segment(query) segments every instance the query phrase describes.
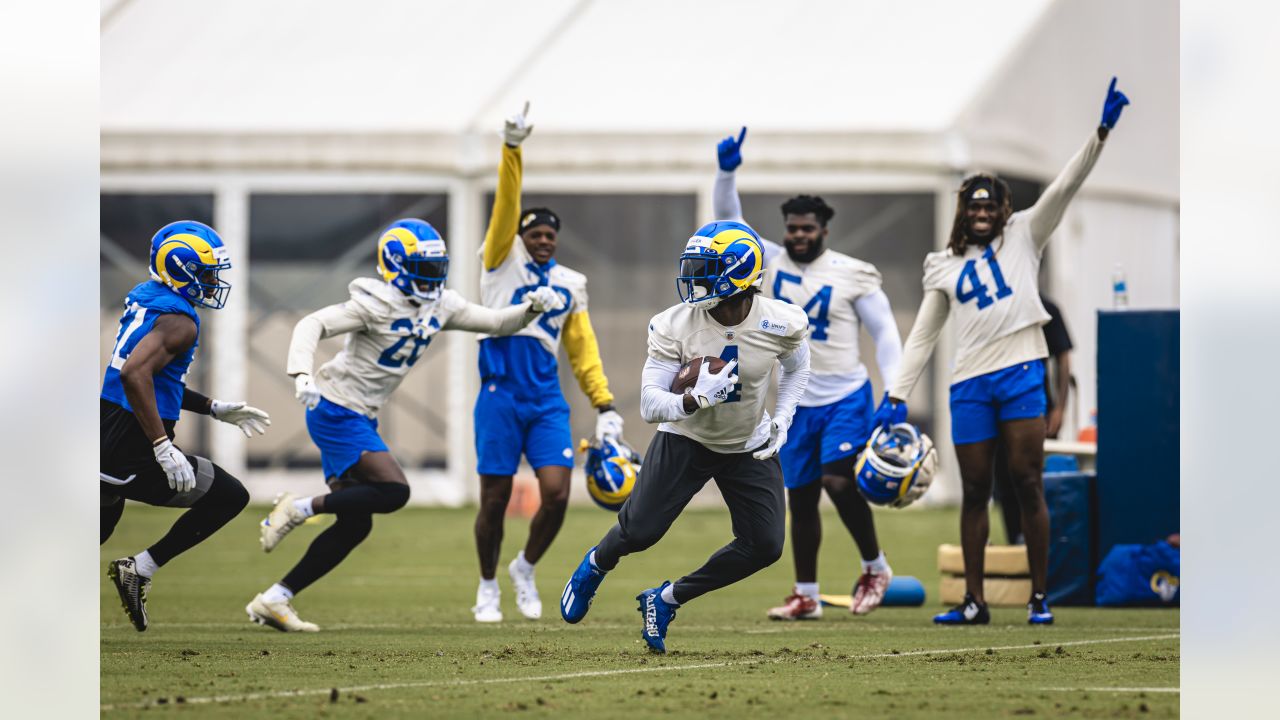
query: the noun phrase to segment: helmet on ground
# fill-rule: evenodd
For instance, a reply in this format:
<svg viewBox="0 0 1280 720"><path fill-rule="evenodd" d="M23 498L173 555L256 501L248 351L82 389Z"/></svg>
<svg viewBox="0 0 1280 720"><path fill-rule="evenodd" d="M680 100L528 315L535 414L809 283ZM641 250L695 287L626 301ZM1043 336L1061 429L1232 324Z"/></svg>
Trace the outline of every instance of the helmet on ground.
<svg viewBox="0 0 1280 720"><path fill-rule="evenodd" d="M679 259L677 289L682 302L709 310L727 298L758 286L762 281L764 266L763 243L755 231L744 223L732 221L718 221L702 225L688 241Z"/></svg>
<svg viewBox="0 0 1280 720"><path fill-rule="evenodd" d="M442 236L432 225L420 219L409 218L395 221L383 231L378 241L378 267L383 279L407 295L424 300L437 300L447 278L448 266L448 253Z"/></svg>
<svg viewBox="0 0 1280 720"><path fill-rule="evenodd" d="M855 467L857 486L862 495L871 503L899 508L906 507L923 495L930 485L937 467L937 453L930 438L909 423L899 423L888 428L880 427L874 431Z"/></svg>
<svg viewBox="0 0 1280 720"><path fill-rule="evenodd" d="M603 442L590 442L583 440L579 448L588 454L584 467L589 495L596 504L605 509L615 511L619 510L634 488L641 466L641 459L637 452L620 439L606 437Z"/></svg>
<svg viewBox="0 0 1280 720"><path fill-rule="evenodd" d="M170 288L194 305L214 309L224 308L231 285L220 278L219 273L231 267L229 254L217 232L207 225L196 221L184 220L171 223L161 228L151 239L149 267L152 278Z"/></svg>

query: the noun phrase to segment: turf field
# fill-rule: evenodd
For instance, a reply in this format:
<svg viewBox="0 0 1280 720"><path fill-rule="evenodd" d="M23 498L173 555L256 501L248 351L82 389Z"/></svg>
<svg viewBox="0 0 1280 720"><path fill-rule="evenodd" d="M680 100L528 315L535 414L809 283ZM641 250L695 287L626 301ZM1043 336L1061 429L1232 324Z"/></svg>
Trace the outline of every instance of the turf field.
<svg viewBox="0 0 1280 720"><path fill-rule="evenodd" d="M940 542L959 542L955 511L880 512L876 521L896 573L921 577L932 596L923 608L882 609L863 619L831 607L822 621L794 624L769 622L763 613L791 587L790 555L753 578L689 604L670 627L667 656L650 656L641 640L635 593L693 568L731 535L724 510L689 511L662 542L641 556L628 558L606 579L586 621L569 627L557 616L558 593L581 555L611 524L610 514L593 508L573 508L556 543L538 568L545 618L534 623L520 618L504 567L525 539L526 520L509 519L501 573L505 623L481 627L470 619L477 577L470 510L409 509L376 519L374 533L341 567L294 602L303 618L321 624L323 633L287 635L248 623L242 606L291 566L320 526L303 526L270 555L260 553L255 525L266 509L253 506L216 537L162 569L150 593L151 629L137 634L128 623L105 576L101 580L101 703L105 717L175 713L247 718L576 716L637 718L658 715L903 718L918 717L1168 717L1178 713L1179 646L1177 611L1057 608L1057 626L1029 628L1022 609L993 610L993 625L983 628L935 628L929 618L937 611L935 553ZM130 505L113 539L102 548L102 561L135 552L163 533L177 511ZM856 565L852 542L831 512L819 570L824 592L848 592Z"/></svg>

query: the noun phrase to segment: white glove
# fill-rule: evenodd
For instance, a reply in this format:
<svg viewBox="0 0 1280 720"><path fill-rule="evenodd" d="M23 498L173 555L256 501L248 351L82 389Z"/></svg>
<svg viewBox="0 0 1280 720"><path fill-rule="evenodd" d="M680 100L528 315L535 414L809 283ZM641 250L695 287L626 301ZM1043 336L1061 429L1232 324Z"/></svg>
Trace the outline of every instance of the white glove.
<svg viewBox="0 0 1280 720"><path fill-rule="evenodd" d="M186 493L195 487L195 477L194 470L187 458L175 447L169 439L165 438L153 447L156 460L161 466L166 474L170 488L180 493Z"/></svg>
<svg viewBox="0 0 1280 720"><path fill-rule="evenodd" d="M710 369L710 363L706 362L701 364L698 377L693 388L689 391L698 403L700 408L708 408L725 401L728 397L738 380L738 375L733 372L737 365L737 359L728 361L719 373L712 373Z"/></svg>
<svg viewBox="0 0 1280 720"><path fill-rule="evenodd" d="M252 437L254 432L260 435L265 434L266 429L271 423L268 413L248 405L244 402L225 402L217 400L211 400L210 414L217 420L238 426L247 437Z"/></svg>
<svg viewBox="0 0 1280 720"><path fill-rule="evenodd" d="M565 303L563 297L550 286L541 286L524 294L524 300L530 303L529 311L536 314L563 309Z"/></svg>
<svg viewBox="0 0 1280 720"><path fill-rule="evenodd" d="M775 418L771 421L769 441L765 447L753 453L753 457L758 460L766 460L777 455L787 439L788 434L789 422L779 418Z"/></svg>
<svg viewBox="0 0 1280 720"><path fill-rule="evenodd" d="M522 111L507 118L504 122L504 126L501 135L505 143L512 147L517 147L532 133L533 125L527 123L527 116L529 109L529 102L525 101Z"/></svg>
<svg viewBox="0 0 1280 720"><path fill-rule="evenodd" d="M611 436L617 439L621 438L623 431L623 427L624 421L620 414L614 410L608 410L599 413L597 421L596 432L596 439L602 443L606 436Z"/></svg>
<svg viewBox="0 0 1280 720"><path fill-rule="evenodd" d="M295 378L295 398L308 409L314 409L320 400L321 395L318 389L315 385L312 377L306 373L299 373Z"/></svg>

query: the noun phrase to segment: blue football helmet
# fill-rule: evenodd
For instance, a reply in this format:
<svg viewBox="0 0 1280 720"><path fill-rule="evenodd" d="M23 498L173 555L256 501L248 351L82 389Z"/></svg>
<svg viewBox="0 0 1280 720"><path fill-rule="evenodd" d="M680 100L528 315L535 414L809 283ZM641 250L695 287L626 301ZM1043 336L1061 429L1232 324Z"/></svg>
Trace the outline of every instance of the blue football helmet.
<svg viewBox="0 0 1280 720"><path fill-rule="evenodd" d="M431 301L439 298L447 277L448 267L448 253L443 239L439 232L426 221L410 218L395 221L384 230L378 241L378 269L384 279L405 294L423 300Z"/></svg>
<svg viewBox="0 0 1280 720"><path fill-rule="evenodd" d="M725 299L761 284L764 270L763 243L754 230L744 223L732 221L718 221L702 225L688 241L678 261L677 291L681 301L709 311Z"/></svg>
<svg viewBox="0 0 1280 720"><path fill-rule="evenodd" d="M229 269L231 265L229 254L217 232L213 228L196 221L184 220L171 223L160 229L151 240L149 267L152 278L170 288L194 305L214 309L224 308L231 285L220 278L220 271Z"/></svg>
<svg viewBox="0 0 1280 720"><path fill-rule="evenodd" d="M899 508L906 507L923 495L931 484L937 465L937 453L930 438L909 423L899 423L888 428L880 427L875 430L855 466L858 490L871 503Z"/></svg>
<svg viewBox="0 0 1280 720"><path fill-rule="evenodd" d="M589 495L595 503L606 510L618 511L634 488L641 468L641 459L638 453L623 441L612 437L606 437L603 442L582 440L579 450L588 453L584 467Z"/></svg>

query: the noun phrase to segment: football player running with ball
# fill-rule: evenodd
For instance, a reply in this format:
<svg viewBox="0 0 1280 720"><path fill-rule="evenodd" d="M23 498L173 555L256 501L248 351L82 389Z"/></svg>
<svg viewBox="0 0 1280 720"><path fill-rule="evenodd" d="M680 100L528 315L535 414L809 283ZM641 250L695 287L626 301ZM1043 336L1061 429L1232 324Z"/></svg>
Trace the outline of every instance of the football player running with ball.
<svg viewBox="0 0 1280 720"><path fill-rule="evenodd" d="M515 332L546 312L561 308L561 298L548 288L539 289L508 308L494 310L466 301L460 294L444 287L449 261L444 240L432 226L421 219L402 219L385 228L378 241L378 267L383 279L359 278L350 283L350 300L315 311L298 322L292 334L286 372L295 379L296 397L306 408L306 425L318 448L329 493L300 498L284 493L260 527L262 550L271 552L289 532L317 513L335 514L335 522L315 538L300 561L280 581L253 598L245 609L251 620L283 631L318 631L318 625L300 619L290 603L293 597L338 565L371 531L374 513L392 513L405 505L411 493L404 473L377 432L377 414L440 330L465 330L503 335ZM319 340L346 334L345 348L316 372L312 369Z"/></svg>
<svg viewBox="0 0 1280 720"><path fill-rule="evenodd" d="M655 316L649 324L648 357L642 374L642 415L647 422L660 423L644 459L642 475L619 512L617 524L584 557L560 597L562 618L572 624L582 620L600 583L625 555L645 550L660 540L694 495L713 476L732 516L734 540L713 554L702 567L681 578L641 592L637 598L643 618L642 636L651 650L664 653L667 629L682 604L738 581L777 561L783 550L785 528L782 470L776 455L785 444L796 406L803 395L809 378L808 318L800 307L758 295L764 272L764 253L760 237L743 222L719 221L702 226L689 241L680 257L677 287L683 302ZM764 408L775 365L782 365L773 417ZM671 392L681 368L691 382L683 393ZM718 371L711 365L717 358L724 363Z"/></svg>
<svg viewBox="0 0 1280 720"><path fill-rule="evenodd" d="M876 346L876 360L886 387L894 382L903 349L888 298L881 288L881 275L873 265L824 247L834 210L819 197L798 194L781 205L786 233L782 245L763 239L766 264L763 292L776 299L801 306L809 317L812 372L787 443L780 454L791 517L791 536L796 585L782 605L768 610L768 617L778 620L819 619L822 614L817 575L817 561L822 532L819 501L824 488L857 545L861 558L861 573L853 585L851 611L862 616L880 606L893 574L877 539L871 507L856 487L854 465L871 434L874 402L868 371L859 356L859 329L865 325ZM735 183L735 171L742 161L741 149L747 130L744 126L736 139L729 136L717 146L719 167L713 197L715 217L742 220L742 210Z"/></svg>
<svg viewBox="0 0 1280 720"><path fill-rule="evenodd" d="M513 477L523 452L537 477L541 504L531 521L527 542L508 567L520 613L529 620L541 618L542 606L535 582L535 567L560 530L567 509L574 452L567 403L560 387L557 357L562 340L578 384L597 411L596 440L622 439L623 419L615 409L589 315L585 276L560 264L554 258L561 225L560 218L546 207L521 210L522 156L520 145L534 129L527 121L528 104L504 123L501 163L493 208L483 247L482 302L490 308L505 308L535 290L554 291L565 303L510 337L481 337L479 352L481 386L474 410L475 437L480 483L480 504L474 530L481 577L472 611L477 622L500 622L503 618L496 575Z"/></svg>
<svg viewBox="0 0 1280 720"><path fill-rule="evenodd" d="M133 288L125 299L125 309L100 394L100 543L110 538L124 510L124 499L186 510L162 539L135 555L110 561L106 572L116 587L128 618L139 632L149 627L146 601L153 574L170 560L208 538L240 512L249 501L249 494L237 479L207 459L183 453L172 441L181 410L207 415L239 427L249 437L263 433L270 422L267 413L242 403L213 400L187 388L184 382L198 345L200 318L195 308L221 309L225 304L231 287L219 274L231 267L228 252L215 230L196 221L177 221L158 230L150 244L150 280Z"/></svg>
<svg viewBox="0 0 1280 720"><path fill-rule="evenodd" d="M962 479L961 535L967 594L959 606L934 618L935 623L950 625L986 624L991 620L983 593L984 553L989 531L989 510L997 439L1007 448L1009 471L1021 513L1032 584L1027 620L1034 625L1054 622L1045 597L1050 523L1043 493L1043 448L1045 429L1044 359L1048 354L1041 326L1050 319L1039 298L1037 278L1044 250L1067 207L1096 162L1128 99L1116 89L1114 77L1108 90L1099 127L1030 209L1012 214L1009 185L989 174L975 174L962 181L948 249L927 255L924 264L924 298L906 344L901 371L876 415L878 425L905 421L907 409L904 401L921 375L944 324L952 318L958 342L950 393L953 441Z"/></svg>

